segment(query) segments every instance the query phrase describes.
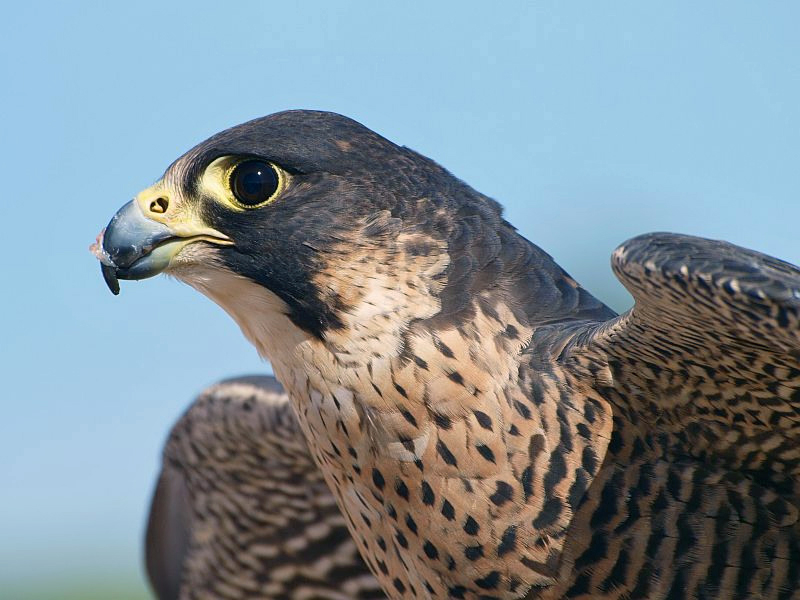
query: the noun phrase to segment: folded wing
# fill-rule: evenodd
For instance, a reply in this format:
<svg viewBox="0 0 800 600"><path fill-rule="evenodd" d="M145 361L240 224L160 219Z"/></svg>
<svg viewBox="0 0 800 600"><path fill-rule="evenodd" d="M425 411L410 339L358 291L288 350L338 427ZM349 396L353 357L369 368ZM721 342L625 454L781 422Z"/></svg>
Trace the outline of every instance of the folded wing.
<svg viewBox="0 0 800 600"><path fill-rule="evenodd" d="M596 356L609 367L600 385L633 426L649 432L650 439L669 445L678 452L708 460L726 468L745 471L774 486L794 491L800 470L800 270L791 264L729 243L667 233L655 233L636 237L620 246L611 257L614 271L635 299L635 306L623 315L591 330L569 351L573 357Z"/></svg>

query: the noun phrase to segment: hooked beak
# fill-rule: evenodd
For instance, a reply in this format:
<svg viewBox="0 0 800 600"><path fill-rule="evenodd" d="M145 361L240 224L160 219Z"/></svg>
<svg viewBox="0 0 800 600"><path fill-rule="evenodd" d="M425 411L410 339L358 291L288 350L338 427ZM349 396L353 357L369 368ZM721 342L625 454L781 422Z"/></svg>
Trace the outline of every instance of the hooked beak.
<svg viewBox="0 0 800 600"><path fill-rule="evenodd" d="M152 277L162 272L169 266L171 261L184 246L196 241L203 240L225 245L233 244L229 237L205 227L196 233L189 231L179 234L166 225L145 217L137 201L130 201L117 212L92 246L91 250L100 261L102 275L111 292L117 296L120 290L118 279L137 280Z"/></svg>

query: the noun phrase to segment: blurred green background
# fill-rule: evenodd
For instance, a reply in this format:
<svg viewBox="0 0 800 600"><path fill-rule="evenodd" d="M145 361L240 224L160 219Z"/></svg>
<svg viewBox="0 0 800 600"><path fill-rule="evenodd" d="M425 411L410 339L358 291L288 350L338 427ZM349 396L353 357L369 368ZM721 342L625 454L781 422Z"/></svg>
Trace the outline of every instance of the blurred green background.
<svg viewBox="0 0 800 600"><path fill-rule="evenodd" d="M317 108L346 113L395 141L421 151L506 206L508 218L598 296L622 310L629 299L611 274L607 260L616 244L643 231L669 230L723 238L799 263L800 159L800 5L792 2L626 2L390 3L150 2L17 3L5 9L0 25L2 224L0 490L0 598L145 598L139 545L163 436L192 395L223 376L268 370L225 315L200 295L164 278L125 285L119 298L110 296L86 247L121 204L159 177L168 164L189 147L224 127L286 108Z"/></svg>

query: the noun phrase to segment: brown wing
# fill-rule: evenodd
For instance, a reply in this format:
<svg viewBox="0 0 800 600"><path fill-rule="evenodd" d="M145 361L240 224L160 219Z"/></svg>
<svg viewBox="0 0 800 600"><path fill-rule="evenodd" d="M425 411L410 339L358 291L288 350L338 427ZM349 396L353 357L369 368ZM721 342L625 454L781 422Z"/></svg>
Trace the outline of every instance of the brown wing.
<svg viewBox="0 0 800 600"><path fill-rule="evenodd" d="M633 238L618 248L611 259L616 274L636 299L633 309L587 334L569 354L602 356L609 368L600 384L631 423L648 430L680 452L702 458L726 468L747 471L774 485L792 487L800 472L800 270L786 262L721 241L658 232Z"/></svg>
<svg viewBox="0 0 800 600"><path fill-rule="evenodd" d="M797 527L797 477L800 461L800 270L786 263L724 242L658 232L638 237L623 244L612 256L614 270L636 301L629 312L600 324L570 328L551 344L568 379L573 399L587 389L610 403L614 428L602 464L574 516L561 559L563 580L554 597L714 599L796 598L800 576L800 538Z"/></svg>
<svg viewBox="0 0 800 600"><path fill-rule="evenodd" d="M163 468L153 497L146 535L146 565L151 584L160 600L199 596L234 598L266 597L291 599L312 598L381 598L385 597L361 558L333 498L309 452L286 393L273 377L252 376L228 380L208 388L193 402L172 429L164 450Z"/></svg>
<svg viewBox="0 0 800 600"><path fill-rule="evenodd" d="M179 596L181 576L190 538L190 516L191 510L186 483L183 474L177 469L165 464L160 475L151 503L145 538L145 560L147 572L150 582L159 600L176 600Z"/></svg>

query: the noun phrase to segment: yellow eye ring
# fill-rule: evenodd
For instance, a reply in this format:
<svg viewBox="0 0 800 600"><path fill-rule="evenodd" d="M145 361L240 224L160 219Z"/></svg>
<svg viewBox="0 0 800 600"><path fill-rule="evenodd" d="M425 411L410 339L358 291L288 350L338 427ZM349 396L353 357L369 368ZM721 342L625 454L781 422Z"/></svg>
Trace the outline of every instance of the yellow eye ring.
<svg viewBox="0 0 800 600"><path fill-rule="evenodd" d="M273 202L285 191L290 181L290 175L278 165L263 159L230 155L225 155L214 160L205 169L199 181L199 192L232 210L240 212L261 208ZM256 174L248 181L242 181L237 193L237 179L248 173ZM270 177L277 177L277 186L273 189L274 180ZM242 190L251 192L243 195Z"/></svg>
<svg viewBox="0 0 800 600"><path fill-rule="evenodd" d="M285 178L281 169L267 161L259 159L245 159L234 164L227 174L227 184L236 205L241 208L248 209L260 208L275 199L283 189L285 184Z"/></svg>

